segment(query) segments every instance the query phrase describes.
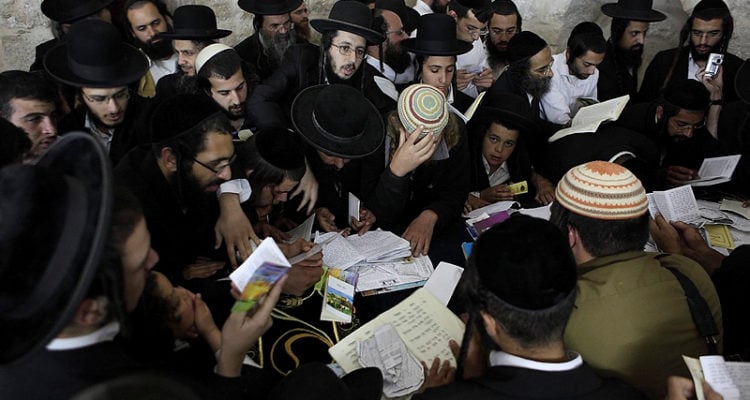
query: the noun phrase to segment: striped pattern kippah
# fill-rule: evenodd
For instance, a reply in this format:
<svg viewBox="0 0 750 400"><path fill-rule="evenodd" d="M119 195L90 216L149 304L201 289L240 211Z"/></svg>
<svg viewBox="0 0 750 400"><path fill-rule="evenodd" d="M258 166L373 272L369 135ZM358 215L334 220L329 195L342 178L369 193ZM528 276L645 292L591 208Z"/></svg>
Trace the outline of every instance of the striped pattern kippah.
<svg viewBox="0 0 750 400"><path fill-rule="evenodd" d="M639 217L648 211L648 202L646 193L639 179L632 173L621 165L603 161L594 161L571 168L558 183L556 190L556 201L563 207L574 213L591 218L605 220L625 220Z"/></svg>
<svg viewBox="0 0 750 400"><path fill-rule="evenodd" d="M403 90L398 99L398 106L397 104L399 118L407 133L411 133L420 126L424 126L422 136L429 134L439 135L448 123L449 113L447 102L443 93L436 88L432 86L424 84L414 84Z"/></svg>

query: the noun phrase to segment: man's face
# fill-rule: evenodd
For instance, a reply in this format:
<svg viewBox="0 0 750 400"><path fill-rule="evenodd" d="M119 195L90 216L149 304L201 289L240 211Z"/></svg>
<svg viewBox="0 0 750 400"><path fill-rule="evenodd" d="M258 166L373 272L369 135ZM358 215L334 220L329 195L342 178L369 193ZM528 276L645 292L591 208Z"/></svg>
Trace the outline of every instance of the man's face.
<svg viewBox="0 0 750 400"><path fill-rule="evenodd" d="M211 96L215 102L219 105L228 113L229 117L235 119L245 117L245 103L247 96L247 87L245 79L241 69L240 69L229 78L225 80L217 76L212 76L208 79L211 84Z"/></svg>
<svg viewBox="0 0 750 400"><path fill-rule="evenodd" d="M292 21L288 13L281 15L264 15L261 28L265 38L269 38L276 43L285 43L289 41L290 35L290 31L292 28Z"/></svg>
<svg viewBox="0 0 750 400"><path fill-rule="evenodd" d="M149 272L155 265L159 259L158 255L150 245L150 235L146 225L145 218L141 217L130 236L121 247L121 258L123 270L123 276L125 296L125 303L127 311L129 312L134 310L143 291Z"/></svg>
<svg viewBox="0 0 750 400"><path fill-rule="evenodd" d="M288 201L288 194L299 183L288 178L289 177L284 177L281 183L278 185L269 184L262 188L261 192L256 201L256 207L259 218L263 218L271 212L273 205L274 205Z"/></svg>
<svg viewBox="0 0 750 400"><path fill-rule="evenodd" d="M451 14L456 20L457 39L470 43L474 42L480 38L481 34L486 28L487 24L479 21L475 16L472 10L468 10L466 16L462 18L458 18L454 11L450 11Z"/></svg>
<svg viewBox="0 0 750 400"><path fill-rule="evenodd" d="M28 155L34 158L39 156L44 153L57 138L57 128L56 107L54 103L33 99L12 98L10 102L11 109L13 110L9 120L12 124L24 130L32 145Z"/></svg>
<svg viewBox="0 0 750 400"><path fill-rule="evenodd" d="M511 130L500 124L492 123L485 133L482 145L482 154L492 170L499 168L512 154L515 149L519 135L519 131L515 130Z"/></svg>
<svg viewBox="0 0 750 400"><path fill-rule="evenodd" d="M694 134L696 129L699 129L705 126L705 112L701 111L690 111L681 109L675 116L669 118L667 124L666 123L668 136L675 141L681 141L691 138Z"/></svg>
<svg viewBox="0 0 750 400"><path fill-rule="evenodd" d="M132 8L127 11L127 19L130 24L131 35L137 39L141 47L149 57L159 60L167 58L172 54L172 47L170 41L156 36L158 33L169 32L168 22L153 3L148 2L137 8Z"/></svg>
<svg viewBox="0 0 750 400"><path fill-rule="evenodd" d="M489 24L489 37L492 45L497 50L501 52L507 52L509 40L519 32L517 26L517 14L509 15L502 15L494 13Z"/></svg>
<svg viewBox="0 0 750 400"><path fill-rule="evenodd" d="M309 31L309 11L304 1L297 9L293 10L290 14L291 19L295 26L296 27L308 27Z"/></svg>
<svg viewBox="0 0 750 400"><path fill-rule="evenodd" d="M195 61L200 50L198 48L192 40L173 40L173 47L178 56L178 66L186 76L195 76Z"/></svg>
<svg viewBox="0 0 750 400"><path fill-rule="evenodd" d="M409 54L402 48L400 43L410 36L404 31L402 22L399 16L394 12L387 10L383 10L382 14L387 26L386 43L384 55L384 62L390 66L395 72L400 73L404 72L408 67L411 61Z"/></svg>
<svg viewBox="0 0 750 400"><path fill-rule="evenodd" d="M332 40L332 46L327 50L330 67L334 74L342 80L346 80L352 77L362 64L363 58L357 56L356 52L362 52L363 55L366 50L366 42L363 37L349 32L341 31L337 31L336 35ZM349 54L342 54L343 49L349 49Z"/></svg>
<svg viewBox="0 0 750 400"><path fill-rule="evenodd" d="M629 21L628 25L623 34L620 38L617 44L620 49L633 54L642 54L645 41L646 34L649 28L649 23L640 21Z"/></svg>
<svg viewBox="0 0 750 400"><path fill-rule="evenodd" d="M582 80L584 80L593 75L597 67L603 60L605 56L605 53L596 53L589 50L583 55L568 61L568 65L569 73Z"/></svg>
<svg viewBox="0 0 750 400"><path fill-rule="evenodd" d="M216 192L220 184L230 179L231 175L230 161L233 159L234 152L234 148L231 135L218 132L209 132L205 137L204 141L205 149L194 156L191 172L191 179L197 188L205 192Z"/></svg>
<svg viewBox="0 0 750 400"><path fill-rule="evenodd" d="M553 61L550 48L546 46L545 48L533 56L529 60L529 69L525 80L522 85L526 91L536 96L542 95L548 91L550 82L553 75L552 67Z"/></svg>
<svg viewBox="0 0 750 400"><path fill-rule="evenodd" d="M352 160L340 157L327 154L318 150L318 154L323 163L326 165L334 167L337 171L343 169L345 165Z"/></svg>
<svg viewBox="0 0 750 400"><path fill-rule="evenodd" d="M456 56L429 56L424 59L422 66L422 83L428 84L437 88L447 97L453 80L455 69Z"/></svg>
<svg viewBox="0 0 750 400"><path fill-rule="evenodd" d="M723 37L722 23L722 19L718 18L706 21L699 18L694 18L690 34L692 51L693 57L699 60L706 60L711 52L717 52Z"/></svg>
<svg viewBox="0 0 750 400"><path fill-rule="evenodd" d="M127 87L117 87L115 88L82 88L81 92L83 100L94 119L108 128L112 128L124 121L130 95L129 91Z"/></svg>

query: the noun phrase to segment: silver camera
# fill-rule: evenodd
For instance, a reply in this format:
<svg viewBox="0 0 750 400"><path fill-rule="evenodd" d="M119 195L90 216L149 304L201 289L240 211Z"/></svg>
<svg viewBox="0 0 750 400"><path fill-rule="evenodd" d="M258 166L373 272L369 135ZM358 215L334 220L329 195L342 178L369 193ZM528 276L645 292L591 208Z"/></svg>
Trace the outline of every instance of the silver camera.
<svg viewBox="0 0 750 400"><path fill-rule="evenodd" d="M705 76L709 78L713 78L717 75L724 58L723 54L715 53L710 53L706 66L705 72Z"/></svg>

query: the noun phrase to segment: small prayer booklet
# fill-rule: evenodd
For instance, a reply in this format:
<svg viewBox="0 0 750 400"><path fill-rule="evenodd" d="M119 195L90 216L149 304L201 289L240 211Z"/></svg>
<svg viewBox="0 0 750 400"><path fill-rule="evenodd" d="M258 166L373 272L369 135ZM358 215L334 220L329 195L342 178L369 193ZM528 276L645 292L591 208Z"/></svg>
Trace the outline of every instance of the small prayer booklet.
<svg viewBox="0 0 750 400"><path fill-rule="evenodd" d="M714 391L722 395L725 400L750 400L750 363L746 362L725 361L722 356L702 356L697 359L683 355L683 359L687 366L691 374L696 390L696 396L698 400L705 400L705 396L702 389L702 381L704 380L710 384Z"/></svg>
<svg viewBox="0 0 750 400"><path fill-rule="evenodd" d="M487 91L484 91L478 95L463 115L465 117L465 121L467 121L471 119L480 105L482 101L484 96L486 95Z"/></svg>
<svg viewBox="0 0 750 400"><path fill-rule="evenodd" d="M276 282L287 273L291 265L271 237L265 239L258 247L230 276L231 280L242 293L241 299L235 302L232 311L249 311L261 297L268 293Z"/></svg>
<svg viewBox="0 0 750 400"><path fill-rule="evenodd" d="M710 186L728 182L731 180L732 175L738 164L741 157L741 155L732 155L727 156L708 158L704 159L698 173L699 178L686 182L689 184L697 187Z"/></svg>
<svg viewBox="0 0 750 400"><path fill-rule="evenodd" d="M357 274L352 271L344 271L332 268L328 268L324 295L324 299L320 319L326 321L333 321L347 323L351 323L352 319L355 287L357 283Z"/></svg>
<svg viewBox="0 0 750 400"><path fill-rule="evenodd" d="M700 218L700 214L694 194L690 185L685 185L665 191L656 191L648 194L649 208L649 212L653 218L659 213L668 221L679 221L688 222L696 220Z"/></svg>
<svg viewBox="0 0 750 400"><path fill-rule="evenodd" d="M292 243L301 238L307 241L311 241L312 234L312 230L314 225L316 214L312 213L303 223L285 233L291 238L285 242Z"/></svg>
<svg viewBox="0 0 750 400"><path fill-rule="evenodd" d="M747 219L750 219L750 207L746 208L742 206L743 202L738 200L734 200L725 198L721 200L720 205L720 210L724 211L728 211L739 215Z"/></svg>
<svg viewBox="0 0 750 400"><path fill-rule="evenodd" d="M613 121L617 120L629 101L629 94L602 102L583 107L578 111L571 122L571 126L558 131L548 139L550 143L572 134L596 132L600 125L606 121Z"/></svg>
<svg viewBox="0 0 750 400"><path fill-rule="evenodd" d="M348 198L348 211L349 221L347 221L347 226L352 219L360 222L360 202L359 198L350 192L349 191Z"/></svg>

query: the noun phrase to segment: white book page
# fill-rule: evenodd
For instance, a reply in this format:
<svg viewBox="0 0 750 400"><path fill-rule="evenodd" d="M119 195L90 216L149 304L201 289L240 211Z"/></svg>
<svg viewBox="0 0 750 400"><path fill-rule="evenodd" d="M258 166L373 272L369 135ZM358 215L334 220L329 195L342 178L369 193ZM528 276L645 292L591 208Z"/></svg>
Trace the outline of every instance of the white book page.
<svg viewBox="0 0 750 400"><path fill-rule="evenodd" d="M705 379L717 393L721 394L725 400L740 400L740 394L739 390L735 385L729 373L722 356L701 356L700 361Z"/></svg>
<svg viewBox="0 0 750 400"><path fill-rule="evenodd" d="M740 398L743 400L750 400L750 362L725 362L725 364L730 376L740 392Z"/></svg>
<svg viewBox="0 0 750 400"><path fill-rule="evenodd" d="M506 211L518 203L514 201L499 201L477 209L473 210L463 217L471 219L481 216L482 214L491 215L499 212Z"/></svg>
<svg viewBox="0 0 750 400"><path fill-rule="evenodd" d="M285 233L290 236L290 239L285 242L292 243L300 238L310 242L316 214L314 213L306 219L303 223Z"/></svg>
<svg viewBox="0 0 750 400"><path fill-rule="evenodd" d="M740 155L731 155L733 156L728 156L709 158L705 158L698 172L700 178L693 181L700 181L723 177L730 179L741 157Z"/></svg>
<svg viewBox="0 0 750 400"><path fill-rule="evenodd" d="M324 234L316 238L316 243L321 243L323 246L323 263L331 267L344 270L360 262L364 261L364 256L355 248L342 236L338 233L334 233L334 238L326 243L324 242L331 237Z"/></svg>
<svg viewBox="0 0 750 400"><path fill-rule="evenodd" d="M359 275L356 288L357 292L379 289L396 286L408 283L424 281L428 279L433 273L433 265L428 256L415 257L412 262L398 262L371 264L367 264L357 267L357 271Z"/></svg>
<svg viewBox="0 0 750 400"><path fill-rule="evenodd" d="M581 108L572 120L571 126L597 124L607 120L616 120L629 100L629 95L626 95Z"/></svg>
<svg viewBox="0 0 750 400"><path fill-rule="evenodd" d="M287 259L272 238L266 238L261 243L241 265L234 271L229 276L231 280L241 292L243 290L259 266L266 262L282 266L291 267Z"/></svg>
<svg viewBox="0 0 750 400"><path fill-rule="evenodd" d="M442 304L447 305L460 279L464 269L456 265L445 262L440 262L426 284L425 289L429 290Z"/></svg>
<svg viewBox="0 0 750 400"><path fill-rule="evenodd" d="M668 221L679 221L688 222L696 220L700 218L700 213L691 186L686 185L665 191L657 191L647 196L649 200L649 210L654 217L654 208Z"/></svg>
<svg viewBox="0 0 750 400"><path fill-rule="evenodd" d="M348 198L348 213L349 221L347 221L347 226L352 219L352 218L357 221L361 220L360 219L360 202L359 198L350 192L349 191Z"/></svg>

